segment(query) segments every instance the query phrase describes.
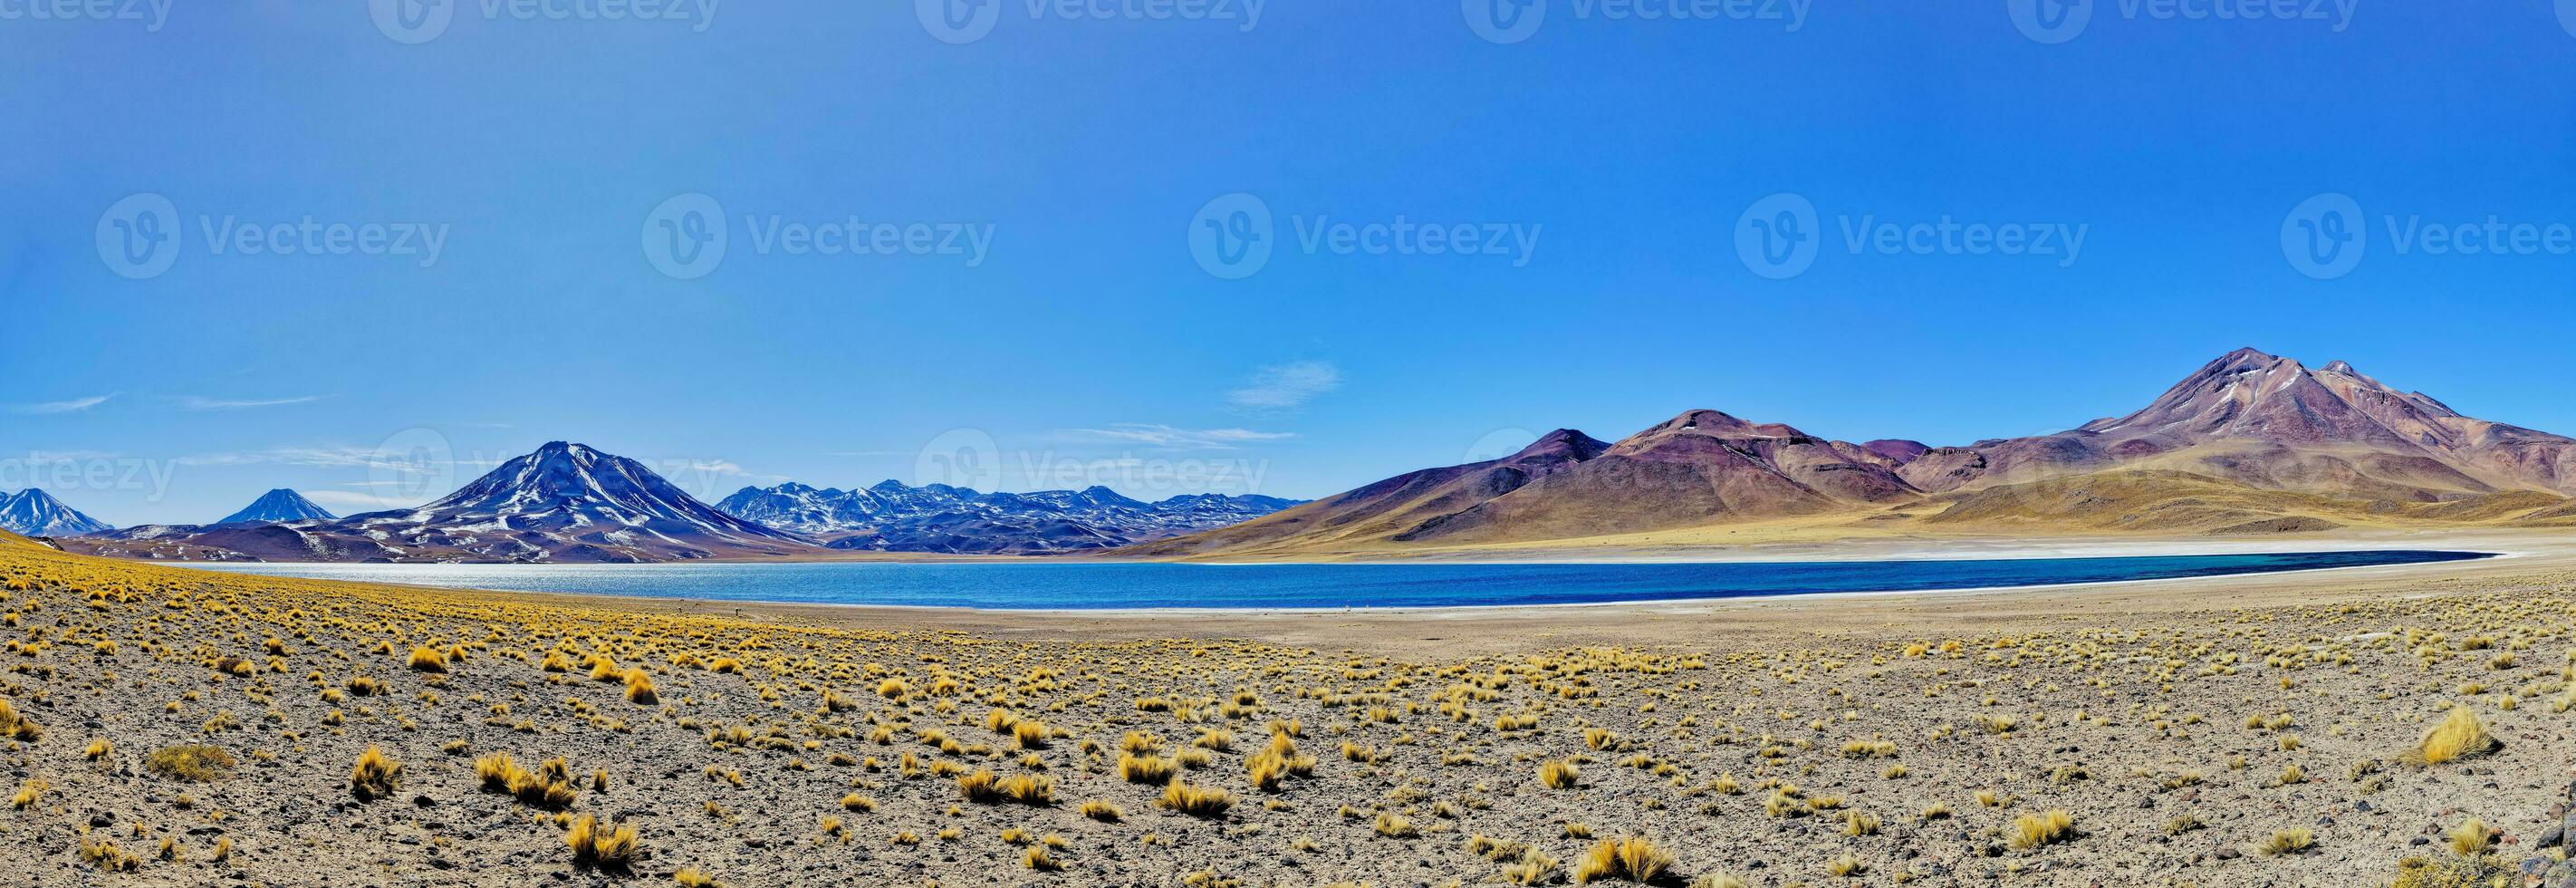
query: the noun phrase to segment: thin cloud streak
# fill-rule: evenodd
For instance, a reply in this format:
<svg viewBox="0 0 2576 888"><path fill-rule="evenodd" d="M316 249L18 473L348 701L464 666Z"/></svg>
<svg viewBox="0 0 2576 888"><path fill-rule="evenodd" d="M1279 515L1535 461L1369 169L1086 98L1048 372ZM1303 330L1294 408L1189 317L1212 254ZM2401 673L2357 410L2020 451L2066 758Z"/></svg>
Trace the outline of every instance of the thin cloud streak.
<svg viewBox="0 0 2576 888"><path fill-rule="evenodd" d="M1300 361L1262 367L1253 376L1247 386L1229 392L1228 398L1231 408L1246 411L1288 411L1298 409L1315 399L1340 387L1343 378L1337 366L1329 362L1315 361Z"/></svg>
<svg viewBox="0 0 2576 888"><path fill-rule="evenodd" d="M11 408L13 412L35 415L53 415L86 411L105 403L118 396L113 393L104 395L61 401L22 405Z"/></svg>
<svg viewBox="0 0 2576 888"><path fill-rule="evenodd" d="M1057 433L1080 440L1139 445L1170 449L1197 449L1230 450L1249 444L1286 440L1296 437L1295 433L1265 432L1239 428L1187 429L1162 424L1120 423L1106 428L1061 430Z"/></svg>
<svg viewBox="0 0 2576 888"><path fill-rule="evenodd" d="M255 400L219 399L198 396L183 396L180 400L181 409L190 412L248 409L304 404L319 400L321 396L303 396L277 399Z"/></svg>

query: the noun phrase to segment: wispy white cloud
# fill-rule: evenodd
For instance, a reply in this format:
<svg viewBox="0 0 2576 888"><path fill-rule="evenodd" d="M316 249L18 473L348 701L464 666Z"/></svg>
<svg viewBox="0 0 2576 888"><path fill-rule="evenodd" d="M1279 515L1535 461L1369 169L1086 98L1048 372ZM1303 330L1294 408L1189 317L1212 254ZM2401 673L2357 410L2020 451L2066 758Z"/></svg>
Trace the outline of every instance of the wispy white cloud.
<svg viewBox="0 0 2576 888"><path fill-rule="evenodd" d="M1233 408L1250 411L1285 411L1298 409L1316 398L1340 387L1342 380L1341 372L1334 363L1319 361L1300 361L1261 367L1244 386L1229 392L1228 401Z"/></svg>
<svg viewBox="0 0 2576 888"><path fill-rule="evenodd" d="M1243 445L1296 438L1295 433L1265 432L1239 428L1187 429L1161 424L1121 423L1102 428L1060 430L1059 434L1082 440L1139 445L1171 449L1235 449Z"/></svg>
<svg viewBox="0 0 2576 888"><path fill-rule="evenodd" d="M110 394L59 401L14 406L10 409L14 412L24 414L47 415L71 413L86 411L105 403L117 396L114 392Z"/></svg>
<svg viewBox="0 0 2576 888"><path fill-rule="evenodd" d="M303 404L319 400L321 396L303 396L273 399L221 399L198 396L182 396L180 400L181 409L188 411L207 411L249 409Z"/></svg>

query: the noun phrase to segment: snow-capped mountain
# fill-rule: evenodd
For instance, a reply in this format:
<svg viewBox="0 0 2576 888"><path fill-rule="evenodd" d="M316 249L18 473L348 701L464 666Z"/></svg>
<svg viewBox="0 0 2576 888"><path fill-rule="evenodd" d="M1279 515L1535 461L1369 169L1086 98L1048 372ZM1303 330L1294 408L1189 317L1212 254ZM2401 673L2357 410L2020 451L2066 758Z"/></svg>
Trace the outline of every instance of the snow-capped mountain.
<svg viewBox="0 0 2576 888"><path fill-rule="evenodd" d="M103 536L83 546L97 554L175 559L528 563L646 562L789 554L814 551L815 544L798 536L730 516L705 505L635 461L578 444L554 442L512 460L444 498L416 508L360 514L334 520L313 519L267 524L141 527Z"/></svg>
<svg viewBox="0 0 2576 888"><path fill-rule="evenodd" d="M938 484L914 487L890 480L864 489L844 490L789 483L767 488L746 487L716 504L719 510L744 519L828 541L832 548L906 552L977 553L1041 553L1122 546L1242 522L1297 505L1295 501L1263 496L1185 495L1150 503L1123 496L1105 487L1023 493L990 493Z"/></svg>
<svg viewBox="0 0 2576 888"><path fill-rule="evenodd" d="M307 520L334 520L336 516L291 489L279 488L268 492L243 509L214 523L217 524L249 523L280 523Z"/></svg>
<svg viewBox="0 0 2576 888"><path fill-rule="evenodd" d="M26 536L64 536L94 533L112 530L111 526L72 509L41 489L31 488L15 494L0 493L0 528Z"/></svg>

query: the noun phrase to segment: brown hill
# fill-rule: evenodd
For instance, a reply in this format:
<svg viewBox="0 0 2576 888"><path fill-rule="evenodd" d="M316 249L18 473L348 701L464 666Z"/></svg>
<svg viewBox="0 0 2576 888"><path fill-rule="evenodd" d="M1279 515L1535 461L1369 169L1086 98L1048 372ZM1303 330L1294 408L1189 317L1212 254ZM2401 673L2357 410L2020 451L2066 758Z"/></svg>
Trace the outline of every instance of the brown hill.
<svg viewBox="0 0 2576 888"><path fill-rule="evenodd" d="M1518 454L1491 462L1412 472L1237 526L1120 551L1127 556L1172 557L1414 543L1453 545L1579 537L1748 520L1832 513L1919 498L1921 493L1894 473L1895 461L1857 445L1814 437L1787 425L1751 423L1715 410L1691 411L1611 445L1569 429L1552 433Z"/></svg>
<svg viewBox="0 0 2576 888"><path fill-rule="evenodd" d="M2249 348L2213 360L2138 410L2055 434L1938 448L1895 438L1858 444L1820 439L1787 425L1751 423L1716 411L1692 411L1610 445L1564 430L1505 460L1409 473L1253 522L1117 552L1136 557L1268 557L1550 541L1767 521L1848 519L1853 529L1941 532L2225 534L2313 532L2346 526L2480 524L2576 527L2576 439L2469 417L2420 392L2401 392L2337 360L2317 369Z"/></svg>

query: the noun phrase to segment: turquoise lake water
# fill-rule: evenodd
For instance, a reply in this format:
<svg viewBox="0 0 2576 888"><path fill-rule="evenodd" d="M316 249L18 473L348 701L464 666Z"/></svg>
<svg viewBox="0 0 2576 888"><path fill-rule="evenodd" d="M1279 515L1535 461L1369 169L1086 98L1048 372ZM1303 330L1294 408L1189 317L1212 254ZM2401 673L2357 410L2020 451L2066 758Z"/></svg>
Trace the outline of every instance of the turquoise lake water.
<svg viewBox="0 0 2576 888"><path fill-rule="evenodd" d="M620 565L241 564L204 567L282 576L498 590L591 593L672 599L1022 609L1215 608L1246 609L1535 605L1736 598L1821 593L1927 591L2179 578L2470 560L2490 555L2459 551L2379 550L2261 554L1960 560L1607 564L1328 564L1207 565L1027 561L946 563L768 563Z"/></svg>

